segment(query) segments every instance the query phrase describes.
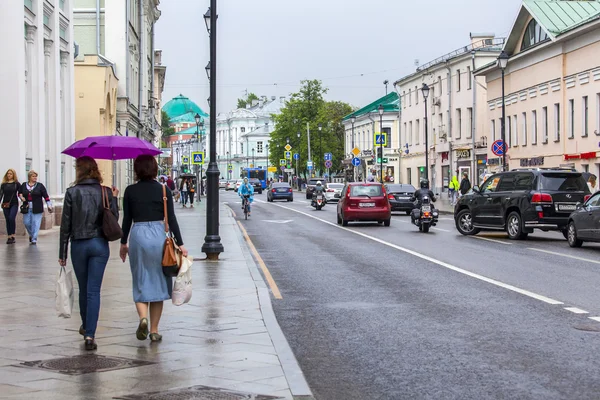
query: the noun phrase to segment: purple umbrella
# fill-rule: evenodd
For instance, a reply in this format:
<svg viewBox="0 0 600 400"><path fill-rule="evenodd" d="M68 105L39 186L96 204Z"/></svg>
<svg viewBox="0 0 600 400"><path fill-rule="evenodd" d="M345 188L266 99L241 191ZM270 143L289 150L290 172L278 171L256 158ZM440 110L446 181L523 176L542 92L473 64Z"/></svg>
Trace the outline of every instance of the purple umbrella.
<svg viewBox="0 0 600 400"><path fill-rule="evenodd" d="M61 153L77 158L87 156L97 159L111 160L134 159L142 155L149 155L156 156L163 152L150 143L136 137L122 136L100 136L96 137L89 137L74 143Z"/></svg>

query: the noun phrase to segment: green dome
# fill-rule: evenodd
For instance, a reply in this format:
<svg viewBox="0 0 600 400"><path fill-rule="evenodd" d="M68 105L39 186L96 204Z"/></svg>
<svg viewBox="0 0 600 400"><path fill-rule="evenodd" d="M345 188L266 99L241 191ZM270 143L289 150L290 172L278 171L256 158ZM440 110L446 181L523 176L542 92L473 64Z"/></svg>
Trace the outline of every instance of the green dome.
<svg viewBox="0 0 600 400"><path fill-rule="evenodd" d="M197 112L202 118L208 117L208 114L203 111L200 107L188 98L180 94L180 95L167 102L161 109L166 112L170 119L173 119L189 113L192 113L194 116Z"/></svg>

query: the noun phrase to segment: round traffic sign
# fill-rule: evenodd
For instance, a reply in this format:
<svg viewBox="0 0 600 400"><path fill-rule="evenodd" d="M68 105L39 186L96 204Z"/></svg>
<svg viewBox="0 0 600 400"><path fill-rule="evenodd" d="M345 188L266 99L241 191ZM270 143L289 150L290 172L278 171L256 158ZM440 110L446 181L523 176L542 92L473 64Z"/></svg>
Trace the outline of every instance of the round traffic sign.
<svg viewBox="0 0 600 400"><path fill-rule="evenodd" d="M285 166L281 166L280 169L282 171L284 171L286 167Z"/></svg>
<svg viewBox="0 0 600 400"><path fill-rule="evenodd" d="M491 149L493 153L497 156L501 156L506 152L507 148L506 144L500 139L498 139L492 143Z"/></svg>
<svg viewBox="0 0 600 400"><path fill-rule="evenodd" d="M332 166L332 162L329 160L328 159L325 163L325 167L327 168L331 168Z"/></svg>
<svg viewBox="0 0 600 400"><path fill-rule="evenodd" d="M356 157L355 156L352 160L352 165L354 166L358 166L362 163L361 162L360 158Z"/></svg>

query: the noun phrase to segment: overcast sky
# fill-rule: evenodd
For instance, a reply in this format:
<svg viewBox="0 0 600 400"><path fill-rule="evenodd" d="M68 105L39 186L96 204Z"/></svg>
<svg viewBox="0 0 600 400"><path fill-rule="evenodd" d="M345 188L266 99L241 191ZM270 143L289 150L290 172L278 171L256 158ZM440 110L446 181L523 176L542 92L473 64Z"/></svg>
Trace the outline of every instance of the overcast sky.
<svg viewBox="0 0 600 400"><path fill-rule="evenodd" d="M494 32L498 38L507 35L520 7L521 0L432 0L424 1L402 0L219 0L218 53L218 112L225 112L235 107L237 98L245 96L245 91L268 96L286 96L298 90L301 79L320 79L329 90L326 99L345 101L358 108L385 94L384 80L390 80L389 90L393 90L392 82L415 71L415 59L422 64L470 43L469 33ZM159 7L162 14L156 26L156 48L163 50L163 64L167 66L167 72L163 103L180 93L189 97L208 113L209 88L205 70L209 57L209 40L203 19L210 0L162 0Z"/></svg>

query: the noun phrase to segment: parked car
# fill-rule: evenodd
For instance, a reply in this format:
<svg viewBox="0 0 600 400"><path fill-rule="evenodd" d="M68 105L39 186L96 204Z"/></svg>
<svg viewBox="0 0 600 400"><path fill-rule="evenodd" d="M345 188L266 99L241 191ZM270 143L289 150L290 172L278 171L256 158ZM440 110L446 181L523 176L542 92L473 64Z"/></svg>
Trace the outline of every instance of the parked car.
<svg viewBox="0 0 600 400"><path fill-rule="evenodd" d="M262 194L262 192L263 190L261 181L257 178L249 178L249 182L254 188L255 193Z"/></svg>
<svg viewBox="0 0 600 400"><path fill-rule="evenodd" d="M286 200L289 202L293 202L293 190L290 185L286 182L274 182L269 186L267 196L267 201L272 202L275 200Z"/></svg>
<svg viewBox="0 0 600 400"><path fill-rule="evenodd" d="M243 180L241 179L239 179L235 181L234 186L234 192L236 192L237 194L239 187L243 184Z"/></svg>
<svg viewBox="0 0 600 400"><path fill-rule="evenodd" d="M314 193L314 188L319 180L320 181L321 181L324 186L325 182L324 178L309 178L306 184L306 199L312 199L313 191Z"/></svg>
<svg viewBox="0 0 600 400"><path fill-rule="evenodd" d="M457 230L464 235L473 235L483 230L506 230L510 239L524 239L536 229L546 231L559 230L568 239L567 229L571 213L576 210L577 203L584 203L590 196L589 189L581 173L573 170L536 168L538 169L519 169L495 174L489 177L481 187L474 186L472 191L460 198L455 206L454 215Z"/></svg>
<svg viewBox="0 0 600 400"><path fill-rule="evenodd" d="M220 180L219 181L219 189L226 189L227 184L227 180L223 179L222 179Z"/></svg>
<svg viewBox="0 0 600 400"><path fill-rule="evenodd" d="M385 186L392 211L399 211L404 212L409 216L414 207L414 202L410 200L413 196L416 190L412 185L408 184L387 184Z"/></svg>
<svg viewBox="0 0 600 400"><path fill-rule="evenodd" d="M340 199L337 206L337 223L347 226L350 221L375 221L386 226L390 226L391 218L391 207L386 192L385 188L382 184L370 182L365 183L361 182L347 183L340 195Z"/></svg>
<svg viewBox="0 0 600 400"><path fill-rule="evenodd" d="M235 189L235 185L236 181L234 180L228 180L225 187L226 191L233 190Z"/></svg>
<svg viewBox="0 0 600 400"><path fill-rule="evenodd" d="M339 197L335 197L335 194L341 194L344 184L342 183L327 183L326 188L325 194L327 203L328 202L337 202L339 199Z"/></svg>
<svg viewBox="0 0 600 400"><path fill-rule="evenodd" d="M567 233L567 238L568 242L571 247L581 247L584 242L600 242L600 192L596 192L584 204L577 204L576 209L569 217L569 223Z"/></svg>

